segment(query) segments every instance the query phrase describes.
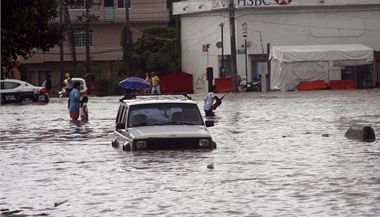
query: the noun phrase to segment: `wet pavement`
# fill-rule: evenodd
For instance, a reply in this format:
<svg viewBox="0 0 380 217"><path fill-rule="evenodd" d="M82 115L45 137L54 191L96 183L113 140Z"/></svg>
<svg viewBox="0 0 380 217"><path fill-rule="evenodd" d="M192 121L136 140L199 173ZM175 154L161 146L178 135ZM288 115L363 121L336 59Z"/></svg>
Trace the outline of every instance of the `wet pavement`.
<svg viewBox="0 0 380 217"><path fill-rule="evenodd" d="M364 90L252 93L228 94L216 112L216 124L209 129L218 146L214 151L167 151L130 153L110 147L119 97L90 97L88 105L90 116L89 124L76 125L69 121L66 99L53 99L46 105L4 105L0 107L0 168L0 213L4 216L220 216L380 216L380 89ZM368 124L374 128L378 140L371 143L350 140L344 137L346 130L354 123ZM193 95L194 100L202 107L203 95ZM214 168L208 168L212 162Z"/></svg>

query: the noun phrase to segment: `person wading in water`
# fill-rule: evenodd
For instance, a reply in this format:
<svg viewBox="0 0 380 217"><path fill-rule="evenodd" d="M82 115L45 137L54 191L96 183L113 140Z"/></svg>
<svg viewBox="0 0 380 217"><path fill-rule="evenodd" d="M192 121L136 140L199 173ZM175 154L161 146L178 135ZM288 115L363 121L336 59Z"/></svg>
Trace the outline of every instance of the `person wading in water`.
<svg viewBox="0 0 380 217"><path fill-rule="evenodd" d="M78 120L80 111L80 102L81 104L80 95L80 87L81 83L77 81L74 83L72 91L70 92L69 99L69 108L70 116L72 120Z"/></svg>

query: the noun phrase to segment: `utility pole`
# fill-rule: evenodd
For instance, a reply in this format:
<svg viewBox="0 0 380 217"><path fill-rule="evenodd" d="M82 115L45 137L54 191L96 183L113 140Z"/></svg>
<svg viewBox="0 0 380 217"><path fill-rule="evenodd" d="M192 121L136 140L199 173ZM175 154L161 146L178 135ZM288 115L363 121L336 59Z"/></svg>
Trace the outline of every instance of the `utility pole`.
<svg viewBox="0 0 380 217"><path fill-rule="evenodd" d="M124 5L125 3L125 19L126 31L125 31L127 43L126 59L128 66L128 72L131 73L131 64L130 57L132 45L132 41L131 28L130 24L129 7L129 1L131 0L125 0Z"/></svg>
<svg viewBox="0 0 380 217"><path fill-rule="evenodd" d="M224 46L223 35L223 31L224 23L220 23L219 25L221 29L221 52L222 50L221 56L222 54L221 59L222 57L221 64L221 68L219 72L221 76L225 76L224 73Z"/></svg>
<svg viewBox="0 0 380 217"><path fill-rule="evenodd" d="M235 23L235 11L234 0L229 0L229 13L230 29L230 33L231 53L231 60L232 80L233 83L232 86L232 91L234 92L238 92L238 84L237 69L236 50L236 42Z"/></svg>
<svg viewBox="0 0 380 217"><path fill-rule="evenodd" d="M60 42L60 81L63 81L64 77L64 59L63 52L64 54L63 49L63 37ZM63 14L62 3L59 4L60 16L60 23L62 27L63 25Z"/></svg>
<svg viewBox="0 0 380 217"><path fill-rule="evenodd" d="M71 52L73 64L72 70L72 75L76 75L77 62L76 57L76 45L74 35L74 29L72 24L71 24L68 7L67 5L63 10L64 14L65 24L67 24L69 26L69 30L68 34L69 43L71 46Z"/></svg>
<svg viewBox="0 0 380 217"><path fill-rule="evenodd" d="M90 0L86 0L85 2L86 12L86 74L89 74L91 72L90 59L90 14L89 10L90 6Z"/></svg>

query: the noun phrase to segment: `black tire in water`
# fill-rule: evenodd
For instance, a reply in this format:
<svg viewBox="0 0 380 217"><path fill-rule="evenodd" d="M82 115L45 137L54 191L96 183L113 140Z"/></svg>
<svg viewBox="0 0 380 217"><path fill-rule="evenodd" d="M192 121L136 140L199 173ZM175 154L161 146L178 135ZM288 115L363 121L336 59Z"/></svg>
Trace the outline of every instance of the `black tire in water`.
<svg viewBox="0 0 380 217"><path fill-rule="evenodd" d="M24 104L28 104L34 102L33 98L28 96L24 96L26 97L22 97L20 100L21 103Z"/></svg>

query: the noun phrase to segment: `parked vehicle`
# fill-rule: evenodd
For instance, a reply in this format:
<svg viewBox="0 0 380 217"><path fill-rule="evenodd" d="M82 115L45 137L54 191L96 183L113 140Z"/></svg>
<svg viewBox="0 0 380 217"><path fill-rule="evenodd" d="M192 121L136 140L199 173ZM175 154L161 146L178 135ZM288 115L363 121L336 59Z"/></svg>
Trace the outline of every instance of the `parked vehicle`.
<svg viewBox="0 0 380 217"><path fill-rule="evenodd" d="M238 90L242 92L246 92L253 91L260 92L261 90L261 81L259 80L254 80L250 82L247 83L246 79L244 76L240 81L239 83Z"/></svg>
<svg viewBox="0 0 380 217"><path fill-rule="evenodd" d="M124 100L120 103L118 113L116 117L114 135L112 142L112 146L116 148L121 148L126 151L177 149L216 149L216 144L212 139L207 127L213 126L215 122L209 121L204 121L196 102L189 99L183 99L183 96L179 99L168 98L161 95L156 95L152 96L139 96L135 99L129 100Z"/></svg>
<svg viewBox="0 0 380 217"><path fill-rule="evenodd" d="M77 81L81 83L80 90L81 97L82 96L86 96L87 94L87 88L86 81L82 78L72 78L72 81L73 83ZM59 98L68 97L68 93L67 95L66 90L64 86L61 91L60 90L58 94Z"/></svg>
<svg viewBox="0 0 380 217"><path fill-rule="evenodd" d="M13 79L3 79L5 80L0 80L1 86L0 92L1 98L1 104L6 103L24 103L41 102L45 102L45 103L49 102L49 97L45 88L43 87L38 87L24 81Z"/></svg>

